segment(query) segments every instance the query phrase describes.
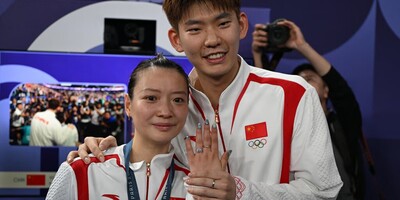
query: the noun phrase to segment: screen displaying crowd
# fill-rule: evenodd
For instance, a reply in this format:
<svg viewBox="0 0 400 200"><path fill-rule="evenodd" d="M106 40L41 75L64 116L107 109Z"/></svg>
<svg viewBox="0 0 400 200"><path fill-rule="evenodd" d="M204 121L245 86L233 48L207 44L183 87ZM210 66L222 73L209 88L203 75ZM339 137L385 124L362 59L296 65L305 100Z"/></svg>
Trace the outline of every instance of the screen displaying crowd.
<svg viewBox="0 0 400 200"><path fill-rule="evenodd" d="M48 108L50 99L55 99L59 100L60 104L55 113L57 119L61 124L62 130L60 130L61 134L68 134L62 131L70 132L73 142L52 145L72 146L76 146L80 144L86 136L105 137L109 135L115 136L119 143L123 143L125 119L124 116L124 99L125 87L122 85L106 85L50 84L24 83L18 86L12 91L10 98L10 132L9 137L11 145L30 145L31 125L32 120L36 113L46 111Z"/></svg>

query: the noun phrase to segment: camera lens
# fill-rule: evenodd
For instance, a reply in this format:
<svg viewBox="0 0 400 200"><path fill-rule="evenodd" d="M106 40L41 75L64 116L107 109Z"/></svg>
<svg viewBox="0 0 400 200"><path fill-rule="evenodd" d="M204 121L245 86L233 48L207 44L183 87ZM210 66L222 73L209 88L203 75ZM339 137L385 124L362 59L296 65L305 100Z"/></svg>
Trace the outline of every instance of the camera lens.
<svg viewBox="0 0 400 200"><path fill-rule="evenodd" d="M282 45L286 43L289 38L289 28L285 26L277 25L272 25L274 26L270 26L268 32L268 39L269 45L274 46Z"/></svg>

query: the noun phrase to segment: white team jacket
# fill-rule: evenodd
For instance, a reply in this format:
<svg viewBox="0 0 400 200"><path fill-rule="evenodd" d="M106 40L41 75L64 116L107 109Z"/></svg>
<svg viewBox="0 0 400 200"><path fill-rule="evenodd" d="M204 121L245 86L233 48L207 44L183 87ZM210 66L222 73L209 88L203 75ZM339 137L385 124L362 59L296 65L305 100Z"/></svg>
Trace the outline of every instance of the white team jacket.
<svg viewBox="0 0 400 200"><path fill-rule="evenodd" d="M209 118L211 124L218 118L219 146L220 152L232 150L229 162L229 171L235 177L237 186L237 199L330 199L335 198L342 185L333 155L331 142L325 116L323 112L315 89L300 77L265 70L249 66L241 57L241 64L239 72L234 80L221 95L218 108L214 110L206 96L192 87L190 97L190 110L183 132L173 142L177 156L185 163L189 162L185 158L185 146L183 135L188 134L194 141L197 124ZM196 80L196 74L193 70L190 75L192 86Z"/></svg>
<svg viewBox="0 0 400 200"><path fill-rule="evenodd" d="M57 120L56 115L53 111L48 110L36 113L33 117L31 124L31 128L30 141L29 146L48 146L61 145L65 142L67 138L62 132L62 128L61 123Z"/></svg>
<svg viewBox="0 0 400 200"><path fill-rule="evenodd" d="M46 199L67 200L85 200L118 199L123 200L128 199L127 194L127 185L126 174L124 166L124 156L123 149L124 145L107 150L105 154L105 162L101 163L97 158L91 157L91 164L87 165L82 160L78 158L71 164L63 163L58 170L55 177L52 182L46 197ZM163 194L168 177L171 160L174 156L173 148L169 154L163 154L155 156L152 160L150 166L150 176L146 176L147 168L145 162L130 163L130 168L134 171L139 192L140 199L149 200L161 199ZM176 200L185 199L187 193L183 183L183 179L189 172L179 161L175 160L175 175L172 185L171 200ZM147 192L148 198L145 197Z"/></svg>

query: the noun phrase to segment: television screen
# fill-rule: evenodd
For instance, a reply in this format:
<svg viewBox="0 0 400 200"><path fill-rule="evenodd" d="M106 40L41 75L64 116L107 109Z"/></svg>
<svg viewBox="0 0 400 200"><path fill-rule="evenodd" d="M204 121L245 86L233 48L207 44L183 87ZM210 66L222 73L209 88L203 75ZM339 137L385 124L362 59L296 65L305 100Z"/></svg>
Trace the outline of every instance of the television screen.
<svg viewBox="0 0 400 200"><path fill-rule="evenodd" d="M136 54L151 55L155 55L156 49L156 21L154 20L125 19L110 18L104 18L104 53L125 54Z"/></svg>
<svg viewBox="0 0 400 200"><path fill-rule="evenodd" d="M11 93L10 100L10 145L51 146L78 146L86 136L105 137L112 135L117 139L119 145L124 143L125 122L124 111L124 94L126 90L125 85L113 85L60 83L56 84L36 83L22 83L15 88ZM59 104L56 109L52 108L50 104L51 99ZM59 128L59 131L49 133L47 130L54 127Z"/></svg>

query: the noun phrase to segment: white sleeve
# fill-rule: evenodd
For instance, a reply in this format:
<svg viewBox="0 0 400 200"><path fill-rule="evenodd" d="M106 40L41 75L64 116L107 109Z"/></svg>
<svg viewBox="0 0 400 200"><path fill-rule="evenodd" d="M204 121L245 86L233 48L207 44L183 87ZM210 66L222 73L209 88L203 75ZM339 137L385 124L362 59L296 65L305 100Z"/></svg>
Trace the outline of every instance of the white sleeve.
<svg viewBox="0 0 400 200"><path fill-rule="evenodd" d="M46 197L46 200L68 200L77 199L76 181L74 172L73 171L69 164L65 162L63 162L60 166L51 184Z"/></svg>
<svg viewBox="0 0 400 200"><path fill-rule="evenodd" d="M290 199L297 200L302 199L306 200L317 199L336 199L338 193L343 184L339 175L334 158L330 135L326 119L316 92L314 88L309 88L303 96L297 109L292 140L291 149L290 180L289 184L274 184L250 182L240 177L235 177L237 185L237 195L238 199Z"/></svg>

